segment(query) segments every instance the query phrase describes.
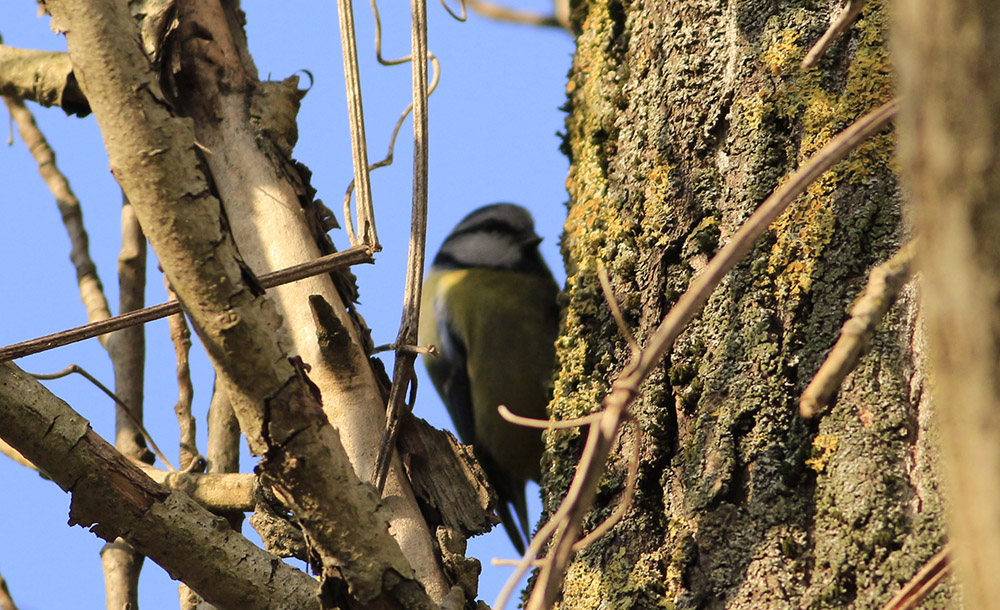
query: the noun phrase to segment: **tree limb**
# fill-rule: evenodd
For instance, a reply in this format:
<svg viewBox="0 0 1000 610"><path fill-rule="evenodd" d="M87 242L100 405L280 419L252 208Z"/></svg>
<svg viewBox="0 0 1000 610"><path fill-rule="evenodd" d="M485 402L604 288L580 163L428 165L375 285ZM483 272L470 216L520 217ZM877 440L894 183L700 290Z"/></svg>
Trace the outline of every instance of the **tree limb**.
<svg viewBox="0 0 1000 610"><path fill-rule="evenodd" d="M235 241L249 268L260 273L309 259L322 253L301 212L313 205L311 192L285 151L270 136L286 129L247 121L246 97L259 92L256 70L246 55L241 29L226 15L232 5L210 1L181 3L175 48L182 70L176 78L186 88L177 101L186 116L193 117L196 140L212 153L203 156L222 202ZM356 473L366 480L372 468L385 417L385 400L368 358L364 331L350 312L352 296L338 280L325 275L284 287L271 293L283 324L273 332L310 367L309 377L322 395L322 409L337 431ZM383 498L391 533L433 600L441 602L450 588L438 561L430 535L397 456L393 462ZM298 95L292 87L270 97L286 99L280 104L294 109L297 105L286 102ZM283 123L294 125L294 114L285 118ZM294 141L291 133L284 140ZM324 339L337 338L332 344Z"/></svg>
<svg viewBox="0 0 1000 610"><path fill-rule="evenodd" d="M82 117L90 113L89 105L78 84L67 53L22 49L0 45L0 94L21 100L33 101L47 107L56 106L60 107L68 114L76 114Z"/></svg>
<svg viewBox="0 0 1000 610"><path fill-rule="evenodd" d="M290 357L282 344L286 336L277 310L238 253L224 222L221 206L205 170L191 120L175 115L140 45L138 30L125 5L114 0L53 0L47 3L54 28L65 32L74 68L101 129L113 172L131 202L170 282L178 295L222 380L252 451L263 456L260 468L267 482L298 517L329 578L344 578L347 594L361 604L379 601L407 607L432 607L395 541L389 536L372 487L361 485L334 430L323 415L316 387L307 379L302 361ZM204 44L204 37L194 37L188 44Z"/></svg>
<svg viewBox="0 0 1000 610"><path fill-rule="evenodd" d="M35 380L9 362L0 365L0 435L72 496L70 523L84 526L109 542L122 536L138 551L160 564L174 577L183 580L204 597L221 606L266 610L270 608L316 608L317 585L312 578L278 560L228 528L225 522L199 506L183 492L172 491L152 481L131 462L90 429L89 423Z"/></svg>
<svg viewBox="0 0 1000 610"><path fill-rule="evenodd" d="M75 268L81 298L87 310L87 318L89 322L107 319L111 314L96 267L89 253L89 239L85 228L80 204L67 179L56 164L56 155L23 100L4 94L3 98L11 116L17 125L19 134L38 166L39 173L54 196L71 244L70 258ZM61 54L67 65L68 56ZM1 58L4 47L0 47ZM107 346L106 338L101 341Z"/></svg>
<svg viewBox="0 0 1000 610"><path fill-rule="evenodd" d="M250 473L200 473L162 470L140 462L135 464L148 476L159 484L188 493L193 499L208 510L216 514L223 514L235 512L248 512L254 509L259 488L258 477Z"/></svg>

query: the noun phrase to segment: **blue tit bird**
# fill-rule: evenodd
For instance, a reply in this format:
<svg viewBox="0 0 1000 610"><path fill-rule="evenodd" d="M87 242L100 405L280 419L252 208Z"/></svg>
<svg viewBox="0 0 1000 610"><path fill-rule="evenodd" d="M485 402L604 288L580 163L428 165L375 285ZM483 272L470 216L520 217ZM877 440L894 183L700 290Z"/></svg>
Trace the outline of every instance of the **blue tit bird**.
<svg viewBox="0 0 1000 610"><path fill-rule="evenodd" d="M508 203L498 203L479 208L464 218L445 239L424 281L419 334L420 345L436 345L440 355L424 358L427 370L450 415L462 443L470 444L499 500L498 514L517 551L523 554L526 540L530 539L525 492L526 481L539 479L542 448L541 430L511 424L499 417L497 405L506 405L514 414L546 420L546 407L552 395L552 380L555 363L555 342L559 326L558 285L537 248L542 239L535 233L532 215L522 207Z"/></svg>

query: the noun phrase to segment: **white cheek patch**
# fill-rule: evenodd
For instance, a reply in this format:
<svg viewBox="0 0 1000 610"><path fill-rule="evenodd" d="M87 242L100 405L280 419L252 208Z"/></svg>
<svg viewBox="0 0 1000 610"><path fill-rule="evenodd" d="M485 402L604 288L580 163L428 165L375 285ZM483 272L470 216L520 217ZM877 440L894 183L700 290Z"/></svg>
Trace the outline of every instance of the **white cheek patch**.
<svg viewBox="0 0 1000 610"><path fill-rule="evenodd" d="M509 269L514 267L520 262L521 252L510 236L502 234L481 232L464 235L448 243L443 250L461 265Z"/></svg>

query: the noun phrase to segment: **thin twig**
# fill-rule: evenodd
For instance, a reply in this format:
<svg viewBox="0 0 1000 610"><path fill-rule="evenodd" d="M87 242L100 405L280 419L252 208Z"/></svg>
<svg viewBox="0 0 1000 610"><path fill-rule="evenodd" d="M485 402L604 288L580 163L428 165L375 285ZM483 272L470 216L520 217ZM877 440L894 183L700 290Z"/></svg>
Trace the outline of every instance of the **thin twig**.
<svg viewBox="0 0 1000 610"><path fill-rule="evenodd" d="M614 295L609 276L603 263L600 261L597 262L597 275L606 301L619 331L627 343L633 357L639 353L640 349L631 331L625 321L618 303Z"/></svg>
<svg viewBox="0 0 1000 610"><path fill-rule="evenodd" d="M169 302L113 317L108 319L0 348L0 363L52 349L140 324L163 318L182 311L181 304L175 300ZM272 288L336 269L359 264L373 262L372 251L368 246L356 246L344 251L320 257L307 262L261 276L258 280L263 288Z"/></svg>
<svg viewBox="0 0 1000 610"><path fill-rule="evenodd" d="M905 586L884 606L881 610L912 610L939 584L941 580L951 573L951 556L950 547L946 546L931 558Z"/></svg>
<svg viewBox="0 0 1000 610"><path fill-rule="evenodd" d="M608 456L628 407L638 394L641 384L671 346L683 328L702 308L715 288L735 265L749 252L768 227L813 181L846 156L862 141L880 130L894 117L898 107L898 100L893 100L858 120L829 142L771 195L733 236L694 280L660 324L644 350L627 364L604 401L604 410L600 421L591 426L577 472L563 501L550 520L540 528L518 568L505 585L495 607L503 608L517 582L530 567L532 559L537 556L548 537L553 536L548 555L549 561L542 568L527 604L529 610L549 608L558 597L584 515L589 511Z"/></svg>
<svg viewBox="0 0 1000 610"><path fill-rule="evenodd" d="M192 415L193 387L190 374L189 355L191 344L191 333L183 314L175 314L168 317L168 321L171 341L174 347L177 364L176 369L176 376L178 384L178 398L175 409L179 427L179 462L182 470L189 470L191 466L200 456L197 448L196 429L196 421ZM170 285L168 280L164 278L168 294L171 300L176 300L177 296Z"/></svg>
<svg viewBox="0 0 1000 610"><path fill-rule="evenodd" d="M370 5L372 10L375 26L374 39L376 58L379 63L384 66L391 66L398 65L411 61L411 54L401 58L391 59L385 59L382 54L382 31L380 13L377 4L377 0L370 0Z"/></svg>
<svg viewBox="0 0 1000 610"><path fill-rule="evenodd" d="M498 21L535 26L554 27L565 29L566 24L560 21L556 14L543 14L519 10L486 0L466 0L471 8L477 13L484 17Z"/></svg>
<svg viewBox="0 0 1000 610"><path fill-rule="evenodd" d="M397 346L416 345L419 319L425 251L428 190L428 51L426 9L426 0L411 0L411 58L414 153L411 227L402 319L396 341ZM391 389L387 407L386 422L371 478L379 491L383 489L396 443L399 419L407 405L405 398L408 393L411 397L410 408L415 391L406 392L415 382L414 365L416 354L413 350L397 348Z"/></svg>
<svg viewBox="0 0 1000 610"><path fill-rule="evenodd" d="M578 552L584 549L613 528L624 516L630 506L634 496L641 454L642 440L642 431L637 422L633 417L636 433L633 445L633 458L629 461L625 487L622 500L609 517L573 546L573 551Z"/></svg>
<svg viewBox="0 0 1000 610"><path fill-rule="evenodd" d="M143 327L132 327L109 334L106 348L113 365L115 394L128 405L131 414L138 421L143 421L145 361L145 333ZM133 207L124 196L121 211L121 247L119 252L117 270L119 289L119 313L125 313L140 310L145 306L147 243ZM117 411L115 421L115 448L131 459L148 459L150 449L138 442L142 432L133 425L132 417ZM124 577L115 579L120 592L128 591L134 579ZM135 599L134 594L129 591L123 599Z"/></svg>
<svg viewBox="0 0 1000 610"><path fill-rule="evenodd" d="M347 218L345 222L351 246L367 245L374 251L380 250L375 224L373 203L368 168L367 142L366 141L359 67L358 63L352 0L337 0L339 23L341 38L347 96L353 165L354 181L358 186L357 206L358 210L358 232Z"/></svg>
<svg viewBox="0 0 1000 610"><path fill-rule="evenodd" d="M412 102L402 112L394 127L386 155L383 159L369 166L369 173L377 169L392 165L394 158L394 149L398 134L402 126L413 107ZM354 180L349 183L345 193L344 203L345 225L352 226L351 199L354 188ZM429 54L429 59L434 70L428 96L434 92L440 80L440 66L438 60L433 54ZM391 60L387 62L381 62L387 65L396 65L397 63L409 61L410 55L398 60Z"/></svg>
<svg viewBox="0 0 1000 610"><path fill-rule="evenodd" d="M612 528L623 516L630 504L634 494L639 462L641 456L642 434L641 429L636 425L636 439L634 445L633 457L629 464L623 500L611 515L589 534L579 541L574 548L575 553L583 549ZM504 405L499 405L498 412L503 419L513 424L531 428L552 429L565 429L587 425L597 422L603 416L600 412L568 420L556 421L535 419L517 415L512 412ZM533 565L541 565L536 560Z"/></svg>
<svg viewBox="0 0 1000 610"><path fill-rule="evenodd" d="M168 469L173 471L177 470L160 450L149 433L135 416L127 404L121 400L118 396L80 366L73 363L61 371L50 374L29 374L37 380L51 380L61 378L74 373L79 374L88 380L109 397L116 403L141 433L155 454Z"/></svg>
<svg viewBox="0 0 1000 610"><path fill-rule="evenodd" d="M75 268L81 299L86 308L88 321L93 322L109 318L111 314L96 267L89 253L89 239L84 226L80 203L65 176L58 168L55 155L44 135L38 127L32 114L22 100L7 96L2 96L11 118L17 125L20 136L37 164L39 173L55 198L71 244L70 258ZM106 344L106 338L102 338L102 343Z"/></svg>
<svg viewBox="0 0 1000 610"><path fill-rule="evenodd" d="M385 59L382 55L382 32L380 15L376 0L370 0L375 24L375 45L376 59L381 65L390 66L399 65L411 61L412 54L401 58L391 59ZM394 149L398 134L405 120L413 108L412 101L402 112L395 125L391 136L386 155L383 159L369 166L368 170L369 174L374 170L392 165L394 157ZM351 207L351 200L355 184L353 179L347 187L344 198L344 209L345 223L349 228L353 226ZM428 97L434 93L440 80L440 65L434 54L428 51L427 56L433 67L433 74L428 93Z"/></svg>
<svg viewBox="0 0 1000 610"><path fill-rule="evenodd" d="M805 418L811 418L827 406L868 345L878 324L896 300L902 287L908 282L912 274L912 264L916 251L915 242L911 241L886 262L872 269L865 292L852 308L850 319L843 325L840 336L824 362L802 395L800 401L800 415Z"/></svg>
<svg viewBox="0 0 1000 610"><path fill-rule="evenodd" d="M372 349L372 354L376 354L391 351L396 351L407 352L432 356L437 356L438 352L435 346L404 345L396 343L390 343L378 346Z"/></svg>
<svg viewBox="0 0 1000 610"><path fill-rule="evenodd" d="M599 420L601 415L600 413L595 413L567 420L545 420L521 416L514 413L505 405L498 405L498 414L505 420L515 425L526 427L542 429L565 429L589 425Z"/></svg>
<svg viewBox="0 0 1000 610"><path fill-rule="evenodd" d="M812 68L838 37L845 32L859 15L867 0L848 0L847 4L823 35L813 46L806 55L801 64L802 69Z"/></svg>
<svg viewBox="0 0 1000 610"><path fill-rule="evenodd" d="M467 19L467 11L466 4L467 0L459 0L461 11L460 15L455 14L452 10L448 5L446 0L441 0L441 4L449 14L453 18L461 22L465 22Z"/></svg>

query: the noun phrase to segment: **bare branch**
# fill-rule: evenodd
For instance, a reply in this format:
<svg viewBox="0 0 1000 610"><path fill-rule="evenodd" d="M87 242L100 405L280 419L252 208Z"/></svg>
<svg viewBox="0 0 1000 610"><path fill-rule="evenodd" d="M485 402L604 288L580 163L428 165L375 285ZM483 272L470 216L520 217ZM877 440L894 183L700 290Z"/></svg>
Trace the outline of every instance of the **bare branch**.
<svg viewBox="0 0 1000 610"><path fill-rule="evenodd" d="M816 42L806 55L801 64L801 68L806 69L813 67L833 43L838 38L846 31L859 15L867 0L847 0L847 4L820 39Z"/></svg>
<svg viewBox="0 0 1000 610"><path fill-rule="evenodd" d="M315 609L318 585L312 578L282 562L226 527L219 527L219 520L182 492L169 490L155 483L91 429L88 421L10 362L0 365L0 419L5 423L0 432L3 438L50 476L55 483L72 494L70 522L86 527L105 540L112 541L122 535L138 551L157 562L209 600L223 607L266 610L277 607ZM186 540L184 545L176 546L177 539Z"/></svg>
<svg viewBox="0 0 1000 610"><path fill-rule="evenodd" d="M411 0L411 39L412 95L414 146L413 188L410 236L402 319L396 340L397 346L417 345L425 252L428 189L428 79L427 64L428 58L426 8L426 0ZM392 386L387 407L386 424L371 477L373 482L380 491L384 488L396 442L399 422L407 392L414 385L411 394L415 394L415 373L413 367L416 356L415 351L396 349ZM406 409L412 408L412 399Z"/></svg>
<svg viewBox="0 0 1000 610"><path fill-rule="evenodd" d="M905 586L884 606L882 610L912 610L917 607L924 598L946 577L951 574L951 553L949 547L945 547L931 558Z"/></svg>
<svg viewBox="0 0 1000 610"><path fill-rule="evenodd" d="M181 304L175 300L165 303L61 332L0 348L0 362L8 361L55 348L169 316L182 312ZM328 255L278 271L264 275L258 278L260 285L266 289L286 284L341 268L357 264L374 263L370 249L364 246L359 246L340 252Z"/></svg>
<svg viewBox="0 0 1000 610"><path fill-rule="evenodd" d="M383 159L369 166L369 173L377 169L392 165L394 157L394 149L398 134L403 124L413 107L412 102L404 109L396 123L391 136L386 155ZM345 222L349 227L353 223L350 204L354 186L353 179L348 186L344 198L344 206ZM434 70L428 96L435 91L440 79L440 65L437 58L429 52L428 56ZM381 59L379 45L376 52L380 62L386 65L394 65L410 61L410 55L400 59L386 61ZM376 23L378 24L377 7L373 0L372 4L376 17ZM377 25L376 32L379 36L380 29Z"/></svg>
<svg viewBox="0 0 1000 610"><path fill-rule="evenodd" d="M383 58L381 40L382 33L380 16L376 0L371 0L371 6L375 23L375 42L376 58L379 63L386 66L397 65L411 61L412 54L401 58L387 60ZM398 134L405 120L413 108L412 101L401 114L395 125L391 136L386 155L382 160L368 166L369 175L374 170L392 165L394 156L394 149ZM355 184L353 178L346 190L343 202L345 222L349 232L353 230L353 222L351 208L351 200ZM433 75L427 95L428 98L436 89L440 79L440 65L433 53L428 52L427 55L433 67Z"/></svg>
<svg viewBox="0 0 1000 610"><path fill-rule="evenodd" d="M568 420L559 420L559 421L535 419L518 415L514 413L505 405L498 405L498 412L503 419L516 425L542 429L564 429L589 425L598 422L602 416L600 412Z"/></svg>
<svg viewBox="0 0 1000 610"><path fill-rule="evenodd" d="M122 537L103 545L100 552L101 565L105 581L105 606L107 610L116 610L122 608L134 608L138 606L138 588L139 578L145 557L137 552Z"/></svg>
<svg viewBox="0 0 1000 610"><path fill-rule="evenodd" d="M196 428L196 423L191 411L193 399L193 386L191 381L188 355L191 347L191 335L183 314L176 314L168 318L171 341L174 347L177 364L176 369L176 376L178 384L178 398L175 408L180 433L179 438L179 458L181 469L189 470L194 462L201 457L197 449ZM176 295L167 282L167 291L172 300L176 300Z"/></svg>
<svg viewBox="0 0 1000 610"><path fill-rule="evenodd" d="M852 308L851 317L842 327L841 335L821 367L803 393L800 402L800 414L806 418L814 417L824 409L839 389L844 379L857 363L858 359L869 343L879 322L896 300L902 287L908 282L912 272L912 264L916 251L915 242L911 241L886 262L872 269L865 292Z"/></svg>
<svg viewBox="0 0 1000 610"><path fill-rule="evenodd" d="M632 420L635 425L635 437L632 442L633 452L628 464L625 487L623 492L621 501L610 516L574 545L573 551L578 552L584 549L612 529L624 516L630 506L634 496L638 473L639 464L641 459L642 437L642 432L637 422L633 418Z"/></svg>
<svg viewBox="0 0 1000 610"><path fill-rule="evenodd" d="M614 295L610 280L605 267L602 262L598 261L597 272L599 280L603 293L619 332L626 341L633 356L639 353L640 349L631 331L625 321L618 303Z"/></svg>
<svg viewBox="0 0 1000 610"><path fill-rule="evenodd" d="M89 105L78 84L69 57L67 53L21 49L0 45L0 94L20 100L34 101L44 106L59 106L68 114L75 114L85 116L90 113Z"/></svg>
<svg viewBox="0 0 1000 610"><path fill-rule="evenodd" d="M467 0L459 0L460 8L460 14L456 14L449 6L446 0L441 0L441 4L451 17L461 22L465 22L467 19Z"/></svg>
<svg viewBox="0 0 1000 610"><path fill-rule="evenodd" d="M133 459L149 459L148 450L138 440L140 433L151 443L152 439L142 426L144 393L145 333L142 327L122 328L110 335L107 344L107 350L113 364L115 376L115 399L122 408L116 412L116 426L115 447ZM119 294L119 313L124 314L143 309L145 302L147 245L144 235L131 205L124 198L121 213L121 229L122 239L118 262Z"/></svg>
<svg viewBox="0 0 1000 610"><path fill-rule="evenodd" d="M341 37L348 105L354 175L354 182L357 186L358 228L356 233L352 222L345 222L350 241L353 247L364 243L377 252L382 248L379 244L375 225L374 212L368 168L368 160L359 69L354 25L352 0L337 0L339 24Z"/></svg>
<svg viewBox="0 0 1000 610"><path fill-rule="evenodd" d="M239 473L240 453L240 433L239 424L222 384L216 383L214 388L208 413L208 442L206 450L207 467L206 472L214 474ZM242 512L232 511L225 515L234 531L241 531L243 516Z"/></svg>
<svg viewBox="0 0 1000 610"><path fill-rule="evenodd" d="M109 318L111 314L96 267L89 253L89 240L84 226L80 203L72 190L68 181L56 164L56 157L47 140L37 125L31 112L20 99L4 94L3 99L12 118L18 126L19 134L38 165L39 173L54 196L71 243L70 259L75 267L81 298L86 308L88 321L93 322ZM68 56L60 54L67 64ZM4 48L0 47L0 58ZM102 337L102 343L106 344L106 339Z"/></svg>
<svg viewBox="0 0 1000 610"><path fill-rule="evenodd" d="M217 383L213 393L208 415L208 444L206 452L206 457L208 461L208 473L235 473L239 471L239 446L240 432L238 422L224 390Z"/></svg>
<svg viewBox="0 0 1000 610"><path fill-rule="evenodd" d="M214 513L223 515L236 512L248 512L254 510L260 483L256 475L248 473L226 473L222 474L169 471L162 470L141 462L132 462L148 476L156 482L169 488L184 491L203 507Z"/></svg>

